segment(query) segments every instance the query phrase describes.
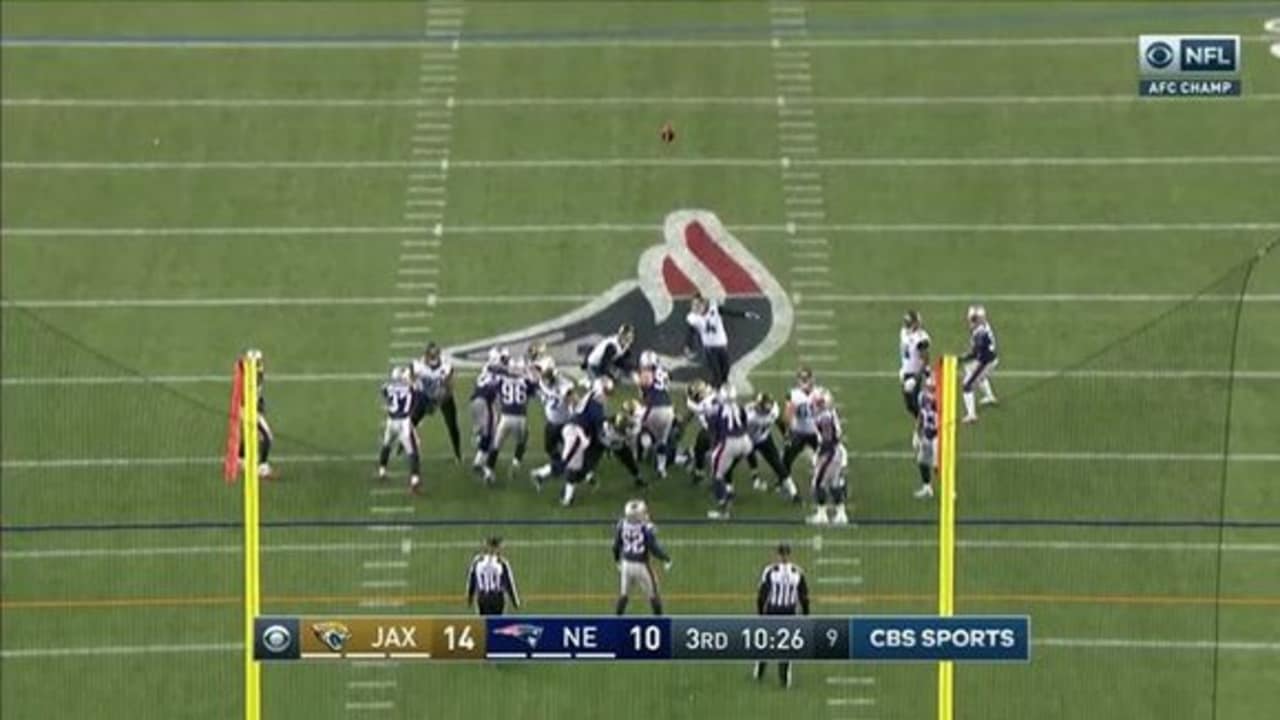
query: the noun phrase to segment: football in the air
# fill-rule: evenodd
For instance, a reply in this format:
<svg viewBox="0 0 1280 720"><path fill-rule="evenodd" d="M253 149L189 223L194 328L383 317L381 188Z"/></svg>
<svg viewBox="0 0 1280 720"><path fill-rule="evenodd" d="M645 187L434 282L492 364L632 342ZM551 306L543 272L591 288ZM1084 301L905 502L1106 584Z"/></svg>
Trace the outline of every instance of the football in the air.
<svg viewBox="0 0 1280 720"><path fill-rule="evenodd" d="M675 132L670 122L664 123L660 131L660 138L665 143L672 143L675 139Z"/></svg>

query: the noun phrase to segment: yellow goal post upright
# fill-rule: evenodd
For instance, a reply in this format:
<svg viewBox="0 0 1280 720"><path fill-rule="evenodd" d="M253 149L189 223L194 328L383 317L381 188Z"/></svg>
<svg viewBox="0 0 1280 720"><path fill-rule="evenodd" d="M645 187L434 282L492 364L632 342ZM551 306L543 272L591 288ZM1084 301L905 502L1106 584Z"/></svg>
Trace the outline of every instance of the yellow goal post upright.
<svg viewBox="0 0 1280 720"><path fill-rule="evenodd" d="M955 525L957 396L958 359L955 355L947 355L940 360L937 382L937 393L939 428L938 453L939 554L938 561L938 616L947 617L954 615L955 583ZM938 720L954 720L954 663L942 660L938 665Z"/></svg>
<svg viewBox="0 0 1280 720"><path fill-rule="evenodd" d="M245 720L261 720L261 670L254 658L254 623L260 611L260 546L259 535L260 525L258 407L258 379L260 356L250 351L241 357L238 378L242 384L241 438L243 443L244 624L243 632L244 650Z"/></svg>

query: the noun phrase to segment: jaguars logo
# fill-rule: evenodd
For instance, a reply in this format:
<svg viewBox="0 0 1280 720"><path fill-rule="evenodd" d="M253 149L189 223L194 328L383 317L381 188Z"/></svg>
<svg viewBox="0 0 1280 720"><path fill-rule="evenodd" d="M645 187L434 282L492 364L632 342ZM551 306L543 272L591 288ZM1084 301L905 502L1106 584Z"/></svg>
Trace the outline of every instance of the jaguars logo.
<svg viewBox="0 0 1280 720"><path fill-rule="evenodd" d="M335 622L324 622L312 625L311 629L316 638L333 652L340 653L344 650L347 640L352 636L348 627L341 623Z"/></svg>

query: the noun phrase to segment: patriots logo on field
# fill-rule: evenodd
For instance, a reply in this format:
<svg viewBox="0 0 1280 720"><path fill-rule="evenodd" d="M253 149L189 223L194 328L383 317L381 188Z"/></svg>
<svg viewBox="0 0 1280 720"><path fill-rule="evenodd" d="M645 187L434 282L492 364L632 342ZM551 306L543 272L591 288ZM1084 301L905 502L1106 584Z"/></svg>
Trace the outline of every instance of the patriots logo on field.
<svg viewBox="0 0 1280 720"><path fill-rule="evenodd" d="M543 632L543 627L524 623L517 623L498 627L493 630L494 634L514 638L524 642L528 645L530 649L535 649Z"/></svg>
<svg viewBox="0 0 1280 720"><path fill-rule="evenodd" d="M664 221L664 243L649 248L640 255L636 279L621 282L585 305L559 317L525 329L451 347L446 350L458 366L481 367L491 346L507 346L514 356L532 344L543 343L561 367L577 366L580 347L592 345L627 322L635 326L635 349L657 351L677 382L689 382L704 376L700 365L682 355L686 332L685 320L695 293L759 315L759 320L726 318L731 363L730 382L739 389L749 391L748 373L786 344L794 324L791 301L771 272L725 227L714 213L704 210L681 210L670 213Z"/></svg>
<svg viewBox="0 0 1280 720"><path fill-rule="evenodd" d="M311 628L314 636L333 652L342 652L346 642L350 637L351 633L348 627L341 623L335 622L314 623Z"/></svg>

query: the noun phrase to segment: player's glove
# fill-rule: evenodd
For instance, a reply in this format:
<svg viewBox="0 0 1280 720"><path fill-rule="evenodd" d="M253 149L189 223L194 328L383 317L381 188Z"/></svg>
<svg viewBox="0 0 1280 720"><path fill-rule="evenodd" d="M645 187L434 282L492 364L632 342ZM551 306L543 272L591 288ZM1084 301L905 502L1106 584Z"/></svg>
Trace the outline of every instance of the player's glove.
<svg viewBox="0 0 1280 720"><path fill-rule="evenodd" d="M669 572L673 564L673 560L668 560L663 563L664 570Z"/></svg>

